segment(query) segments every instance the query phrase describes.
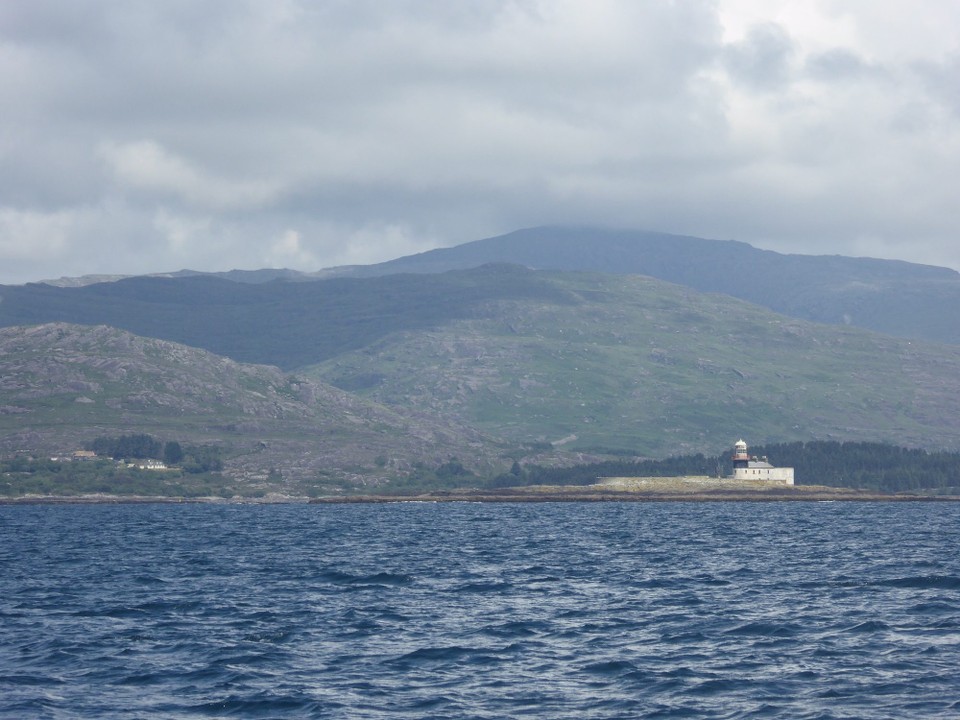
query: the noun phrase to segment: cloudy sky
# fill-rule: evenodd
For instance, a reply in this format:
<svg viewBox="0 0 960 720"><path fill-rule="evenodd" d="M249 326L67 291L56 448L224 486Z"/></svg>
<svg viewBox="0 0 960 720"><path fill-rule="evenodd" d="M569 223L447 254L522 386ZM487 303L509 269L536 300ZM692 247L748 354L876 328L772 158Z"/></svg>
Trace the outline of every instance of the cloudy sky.
<svg viewBox="0 0 960 720"><path fill-rule="evenodd" d="M277 267L308 269L377 261L541 224L593 224L734 239L785 252L867 255L960 267L960 3L950 0L496 0L34 0L0 3L0 283L16 283L65 275Z"/></svg>

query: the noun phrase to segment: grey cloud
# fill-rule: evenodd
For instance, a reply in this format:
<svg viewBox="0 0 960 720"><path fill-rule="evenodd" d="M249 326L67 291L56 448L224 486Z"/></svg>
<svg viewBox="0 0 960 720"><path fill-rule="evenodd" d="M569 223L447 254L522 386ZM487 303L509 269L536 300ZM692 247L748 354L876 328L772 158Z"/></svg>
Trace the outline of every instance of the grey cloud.
<svg viewBox="0 0 960 720"><path fill-rule="evenodd" d="M918 75L931 96L938 104L952 112L955 116L960 117L960 50L957 53L938 62L927 62L915 64L914 70Z"/></svg>
<svg viewBox="0 0 960 720"><path fill-rule="evenodd" d="M724 45L720 17L713 2L656 3L604 0L595 3L518 1L328 0L315 2L98 0L70 4L38 1L0 4L0 59L11 72L0 72L0 282L87 272L136 272L289 263L306 270L347 262L372 261L536 224L614 224L738 239L794 250L853 247L856 237L872 237L883 252L909 252L893 236L920 227L939 262L960 264L941 239L958 225L944 206L943 188L956 187L957 116L937 109L955 107L948 62L896 67L844 46L808 58L788 26L756 25L740 43Z"/></svg>
<svg viewBox="0 0 960 720"><path fill-rule="evenodd" d="M811 56L806 63L806 72L813 78L823 81L831 81L868 78L884 79L887 74L884 70L865 61L855 53L843 48L837 48Z"/></svg>
<svg viewBox="0 0 960 720"><path fill-rule="evenodd" d="M732 77L750 87L759 90L771 90L779 88L791 78L791 61L795 53L794 44L788 32L776 22L753 26L744 40L724 47L722 62Z"/></svg>

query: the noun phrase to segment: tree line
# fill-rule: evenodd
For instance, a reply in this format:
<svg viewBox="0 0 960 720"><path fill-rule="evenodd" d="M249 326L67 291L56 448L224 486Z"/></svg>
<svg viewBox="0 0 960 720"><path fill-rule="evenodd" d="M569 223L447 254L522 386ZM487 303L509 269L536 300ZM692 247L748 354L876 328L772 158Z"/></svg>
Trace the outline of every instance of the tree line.
<svg viewBox="0 0 960 720"><path fill-rule="evenodd" d="M943 490L960 487L960 453L899 447L888 443L866 442L811 441L771 444L749 448L752 456L768 456L773 465L795 468L796 484L818 485L887 491L928 490ZM586 485L595 483L599 477L639 476L672 477L691 475L726 476L732 474L732 464L728 453L712 456L700 454L676 456L660 460L615 460L563 468L551 468L534 465L521 466L515 462L511 471L493 479L491 487L526 485Z"/></svg>
<svg viewBox="0 0 960 720"><path fill-rule="evenodd" d="M773 444L751 449L752 454L767 455L775 464L795 468L797 483L891 491L960 488L960 453L941 451L930 452L917 448L905 448L886 443L866 442L813 441Z"/></svg>

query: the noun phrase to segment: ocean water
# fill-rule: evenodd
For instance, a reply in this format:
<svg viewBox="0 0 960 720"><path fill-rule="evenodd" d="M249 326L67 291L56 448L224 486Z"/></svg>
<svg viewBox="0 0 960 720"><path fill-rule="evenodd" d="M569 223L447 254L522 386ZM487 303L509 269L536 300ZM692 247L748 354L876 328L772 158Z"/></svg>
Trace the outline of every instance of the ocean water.
<svg viewBox="0 0 960 720"><path fill-rule="evenodd" d="M0 506L0 718L956 718L960 710L960 503L719 503L487 504L421 504L278 506L188 505Z"/></svg>

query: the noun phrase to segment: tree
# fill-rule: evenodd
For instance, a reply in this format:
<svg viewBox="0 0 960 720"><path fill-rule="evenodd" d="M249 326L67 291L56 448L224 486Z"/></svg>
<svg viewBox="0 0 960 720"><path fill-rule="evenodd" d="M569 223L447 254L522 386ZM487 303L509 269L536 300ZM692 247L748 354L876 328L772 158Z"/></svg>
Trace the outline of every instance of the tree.
<svg viewBox="0 0 960 720"><path fill-rule="evenodd" d="M116 437L97 437L89 447L99 455L110 456L115 459L130 458L160 458L163 448L162 443L146 434L133 434Z"/></svg>
<svg viewBox="0 0 960 720"><path fill-rule="evenodd" d="M178 441L169 441L164 444L163 457L164 463L169 466L178 465L183 459L184 453Z"/></svg>

